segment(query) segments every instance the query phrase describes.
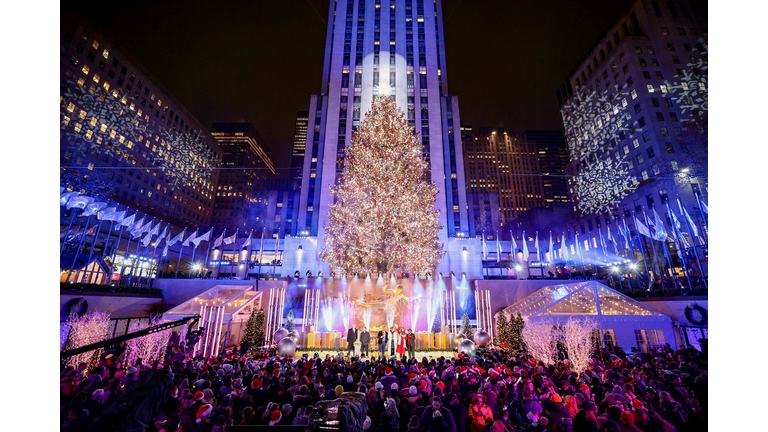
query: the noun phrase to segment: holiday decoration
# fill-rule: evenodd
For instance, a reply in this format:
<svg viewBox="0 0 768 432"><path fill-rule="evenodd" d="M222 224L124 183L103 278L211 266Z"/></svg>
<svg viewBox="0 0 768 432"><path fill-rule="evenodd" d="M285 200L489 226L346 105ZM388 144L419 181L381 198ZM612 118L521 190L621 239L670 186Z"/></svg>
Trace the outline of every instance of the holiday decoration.
<svg viewBox="0 0 768 432"><path fill-rule="evenodd" d="M288 330L284 328L280 328L274 333L273 340L274 341L278 342L287 337L289 334Z"/></svg>
<svg viewBox="0 0 768 432"><path fill-rule="evenodd" d="M468 314L465 312L463 316L463 321L462 328L461 332L466 339L472 339L474 335L470 322Z"/></svg>
<svg viewBox="0 0 768 432"><path fill-rule="evenodd" d="M462 342L466 339L462 333L460 333L455 336L454 341L457 350L458 350Z"/></svg>
<svg viewBox="0 0 768 432"><path fill-rule="evenodd" d="M474 341L477 347L485 347L490 341L490 335L484 330L480 329L474 333L473 338Z"/></svg>
<svg viewBox="0 0 768 432"><path fill-rule="evenodd" d="M325 245L320 257L334 268L342 268L347 274L398 271L412 273L432 269L438 265L444 253L443 246L438 240L438 231L443 227L438 223L439 211L434 207L438 188L430 181L429 168L422 155L423 148L403 114L389 96L379 95L374 100L371 108L338 163L343 165L341 179L330 190L336 201L330 207L324 238Z"/></svg>
<svg viewBox="0 0 768 432"><path fill-rule="evenodd" d="M149 364L163 359L164 353L173 329L167 329L162 331L156 332L140 337L128 340L126 343L126 349L125 362L126 366L134 366L140 358L142 364ZM164 323L161 315L154 315L149 321L139 320L132 320L128 329L128 333L134 332Z"/></svg>
<svg viewBox="0 0 768 432"><path fill-rule="evenodd" d="M71 315L69 319L70 327L69 339L67 343L66 349L69 350L102 341L107 339L109 331L109 321L110 315L94 311L95 312L89 312L81 316ZM77 368L80 363L86 363L88 371L92 368L103 352L103 348L90 351L69 357L66 362L67 366L71 366Z"/></svg>
<svg viewBox="0 0 768 432"><path fill-rule="evenodd" d="M293 331L294 325L294 314L292 308L287 315L286 324L286 328L290 333L292 329Z"/></svg>
<svg viewBox="0 0 768 432"><path fill-rule="evenodd" d="M556 360L557 344L558 337L553 334L553 323L541 322L528 322L525 326L522 332L522 337L529 352L535 359L547 365L554 364Z"/></svg>
<svg viewBox="0 0 768 432"><path fill-rule="evenodd" d="M295 341L294 342L297 346L299 343L299 334L297 330L295 329L291 329L293 330L290 330L287 337L288 337Z"/></svg>
<svg viewBox="0 0 768 432"><path fill-rule="evenodd" d="M708 315L707 310L693 302L686 307L684 312L687 320L692 324L696 326L702 326L707 323Z"/></svg>
<svg viewBox="0 0 768 432"><path fill-rule="evenodd" d="M290 356L294 354L296 350L296 344L293 339L289 337L285 337L279 341L277 345L277 349L280 355L286 355Z"/></svg>
<svg viewBox="0 0 768 432"><path fill-rule="evenodd" d="M524 329L525 325L525 321L522 317L519 311L516 316L511 316L509 322L510 342L512 349L519 349L524 345L524 341L522 337L522 333Z"/></svg>
<svg viewBox="0 0 768 432"><path fill-rule="evenodd" d="M253 338L256 343L264 336L264 326L265 314L263 309L259 309L257 313L254 308L246 324L245 334L245 338Z"/></svg>
<svg viewBox="0 0 768 432"><path fill-rule="evenodd" d="M498 315L496 323L496 332L498 336L496 340L497 344L507 347L511 347L511 330L510 323L507 319L505 314L503 312Z"/></svg>
<svg viewBox="0 0 768 432"><path fill-rule="evenodd" d="M594 320L587 318L577 318L571 317L562 327L562 341L573 371L579 374L583 373L589 366L589 361L595 348L592 339L593 332L597 329L597 325Z"/></svg>
<svg viewBox="0 0 768 432"><path fill-rule="evenodd" d="M470 355L475 355L476 351L476 347L474 342L472 340L464 339L459 345L458 349L459 353Z"/></svg>

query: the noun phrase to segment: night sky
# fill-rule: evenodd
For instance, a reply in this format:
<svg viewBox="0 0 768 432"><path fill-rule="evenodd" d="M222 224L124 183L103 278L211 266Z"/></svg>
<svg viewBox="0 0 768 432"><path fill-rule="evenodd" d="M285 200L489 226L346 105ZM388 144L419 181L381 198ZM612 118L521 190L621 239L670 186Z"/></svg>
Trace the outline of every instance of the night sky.
<svg viewBox="0 0 768 432"><path fill-rule="evenodd" d="M74 11L103 27L102 31L120 48L157 78L208 129L213 122L251 121L272 149L277 167L289 167L296 111L307 111L310 95L320 91L329 0L289 0L226 2L161 0L61 2L61 9ZM459 97L462 124L511 127L521 132L527 129L562 129L555 94L556 90L603 32L633 4L630 0L528 1L443 0L449 92Z"/></svg>

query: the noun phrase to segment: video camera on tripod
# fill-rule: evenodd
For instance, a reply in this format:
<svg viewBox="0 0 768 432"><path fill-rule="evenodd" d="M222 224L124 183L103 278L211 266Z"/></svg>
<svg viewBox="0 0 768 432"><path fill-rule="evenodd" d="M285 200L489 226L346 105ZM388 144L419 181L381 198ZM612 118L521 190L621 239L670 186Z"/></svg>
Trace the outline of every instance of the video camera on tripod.
<svg viewBox="0 0 768 432"><path fill-rule="evenodd" d="M336 399L332 400L320 401L317 405L313 416L311 420L311 430L314 432L363 432L363 425L366 419L367 407L367 402L364 393L354 392L345 392Z"/></svg>
<svg viewBox="0 0 768 432"><path fill-rule="evenodd" d="M189 347L194 347L198 342L200 338L204 335L205 330L202 326L199 329L189 332L186 337L186 346Z"/></svg>

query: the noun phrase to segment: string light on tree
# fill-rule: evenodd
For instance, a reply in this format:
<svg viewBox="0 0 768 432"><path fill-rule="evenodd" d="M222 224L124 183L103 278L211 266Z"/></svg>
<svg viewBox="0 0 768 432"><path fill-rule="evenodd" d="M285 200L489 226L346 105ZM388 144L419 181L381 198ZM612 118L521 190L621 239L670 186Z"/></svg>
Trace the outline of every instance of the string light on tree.
<svg viewBox="0 0 768 432"><path fill-rule="evenodd" d="M336 198L330 209L324 239L326 243L320 257L334 268L342 268L347 274L400 271L411 273L426 271L438 266L444 253L443 244L438 241L438 231L443 227L438 223L439 212L434 205L438 189L430 179L428 165L421 156L423 148L401 111L389 96L380 94L374 100L370 110L345 151L344 165L341 178L336 186L331 186L331 194Z"/></svg>

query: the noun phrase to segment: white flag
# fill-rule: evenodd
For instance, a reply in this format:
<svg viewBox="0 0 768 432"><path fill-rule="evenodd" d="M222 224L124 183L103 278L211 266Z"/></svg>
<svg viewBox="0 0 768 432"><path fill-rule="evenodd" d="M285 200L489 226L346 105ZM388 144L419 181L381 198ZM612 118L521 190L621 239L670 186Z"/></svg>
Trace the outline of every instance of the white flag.
<svg viewBox="0 0 768 432"><path fill-rule="evenodd" d="M168 247L173 246L176 242L181 241L182 241L186 231L186 227L182 232L183 233L179 233L178 235L167 241L167 245Z"/></svg>
<svg viewBox="0 0 768 432"><path fill-rule="evenodd" d="M247 239L243 245L243 247L247 247L251 245L251 243L252 229Z"/></svg>
<svg viewBox="0 0 768 432"><path fill-rule="evenodd" d="M195 247L198 247L201 242L204 241L210 241L210 239L212 232L212 227L207 233L203 235L192 240L192 241L195 245Z"/></svg>
<svg viewBox="0 0 768 432"><path fill-rule="evenodd" d="M142 243L144 247L148 247L151 242L152 235L150 234L146 234L142 240Z"/></svg>
<svg viewBox="0 0 768 432"><path fill-rule="evenodd" d="M124 219L120 222L120 226L126 227L130 226L134 222L136 214L134 212L134 214L126 218L122 218Z"/></svg>
<svg viewBox="0 0 768 432"><path fill-rule="evenodd" d="M189 236L182 244L182 246L186 247L190 246L190 241L193 241L196 237L198 231L197 230Z"/></svg>
<svg viewBox="0 0 768 432"><path fill-rule="evenodd" d="M162 255L162 257L166 257L168 252L168 246L166 245L163 250Z"/></svg>
<svg viewBox="0 0 768 432"><path fill-rule="evenodd" d="M216 239L213 245L214 247L218 247L221 246L225 232L227 230L224 230L220 236Z"/></svg>
<svg viewBox="0 0 768 432"><path fill-rule="evenodd" d="M233 243L234 242L236 238L237 232L231 236L227 237L223 239L224 244L226 244L228 245Z"/></svg>

